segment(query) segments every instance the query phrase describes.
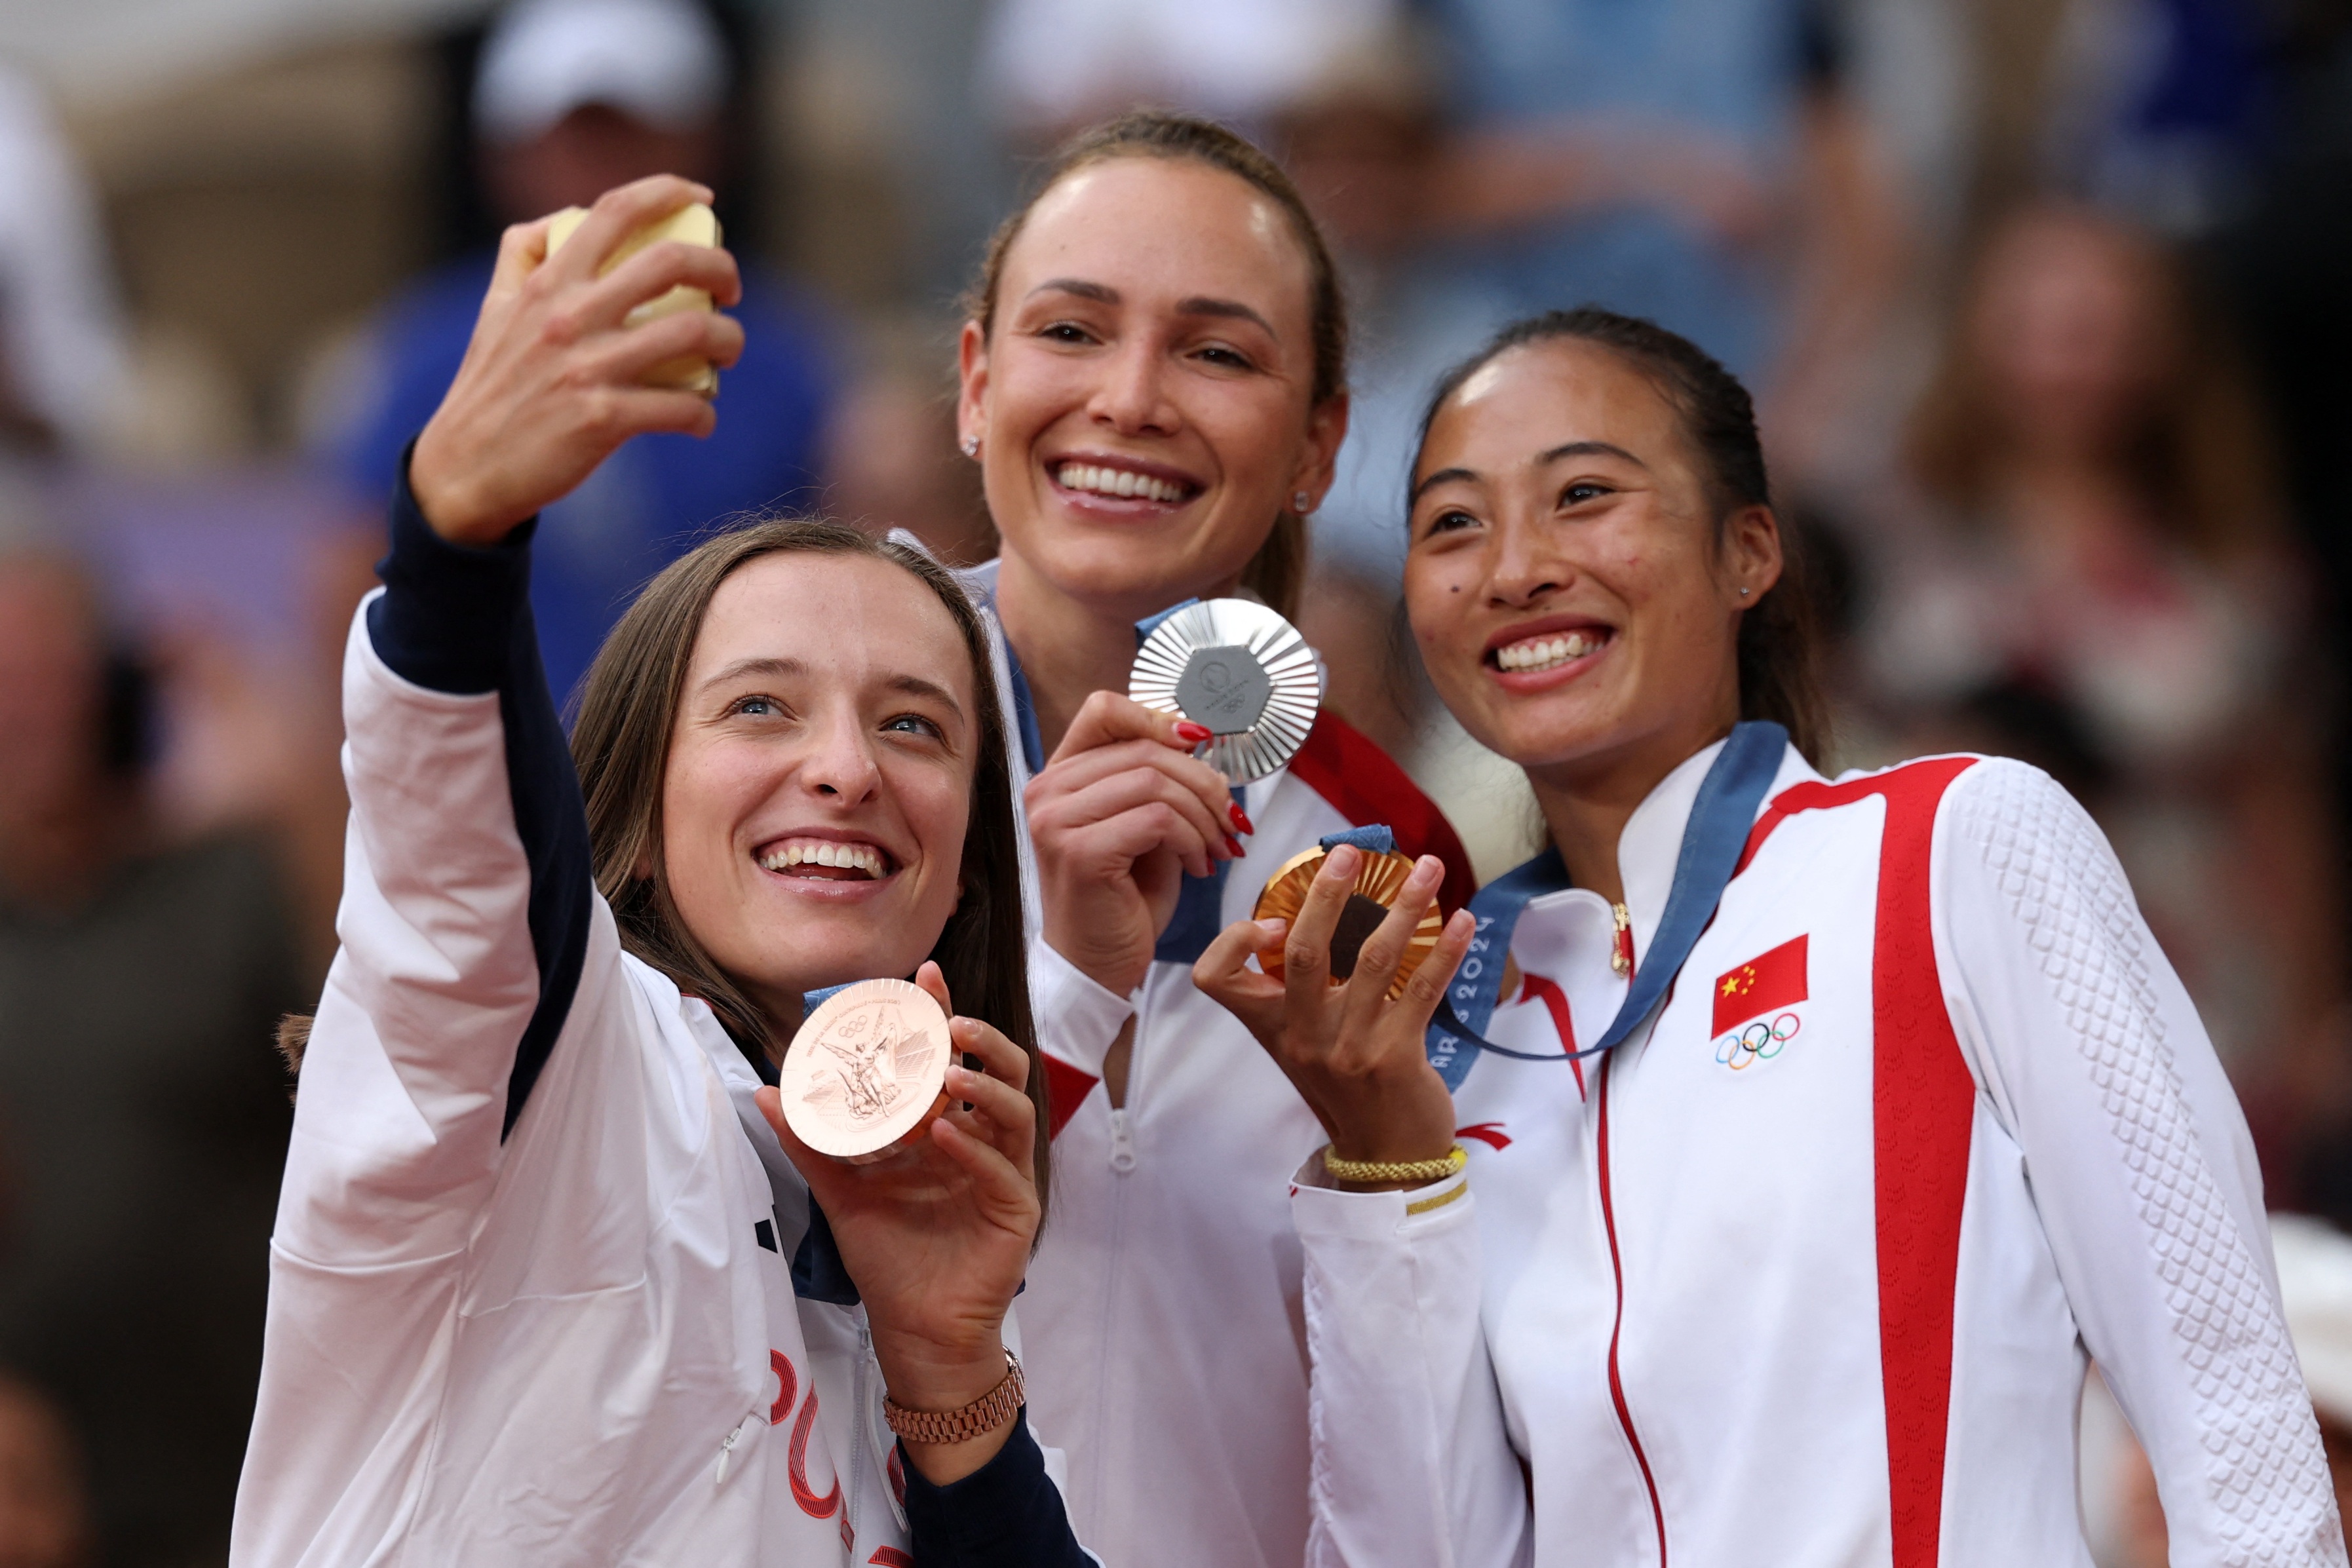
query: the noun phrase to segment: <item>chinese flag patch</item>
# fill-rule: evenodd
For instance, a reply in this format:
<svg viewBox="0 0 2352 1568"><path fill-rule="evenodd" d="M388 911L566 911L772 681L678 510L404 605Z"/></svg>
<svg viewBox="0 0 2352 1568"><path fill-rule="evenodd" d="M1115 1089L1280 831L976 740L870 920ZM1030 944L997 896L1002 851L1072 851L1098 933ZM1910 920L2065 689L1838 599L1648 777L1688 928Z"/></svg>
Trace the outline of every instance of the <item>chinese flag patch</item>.
<svg viewBox="0 0 2352 1568"><path fill-rule="evenodd" d="M1800 936L1722 975L1715 984L1712 1035L1720 1036L1759 1016L1807 999L1807 936Z"/></svg>

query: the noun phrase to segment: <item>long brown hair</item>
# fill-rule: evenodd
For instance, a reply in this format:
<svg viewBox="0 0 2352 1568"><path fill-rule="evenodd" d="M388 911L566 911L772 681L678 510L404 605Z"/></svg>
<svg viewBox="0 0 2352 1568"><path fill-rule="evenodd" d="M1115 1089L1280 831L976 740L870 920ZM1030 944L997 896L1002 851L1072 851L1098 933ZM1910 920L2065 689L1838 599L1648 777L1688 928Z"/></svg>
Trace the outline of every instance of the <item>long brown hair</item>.
<svg viewBox="0 0 2352 1568"><path fill-rule="evenodd" d="M773 1042L768 1021L688 929L671 897L662 857L663 786L677 714L694 646L712 599L726 578L751 560L779 552L866 557L905 570L936 596L954 621L970 659L980 736L961 865L962 895L929 956L940 965L959 1013L992 1024L1030 1058L1028 1094L1038 1111L1034 1158L1041 1205L1050 1186L1046 1086L1031 1010L1017 834L1005 737L987 632L953 576L919 550L833 523L772 518L718 535L670 565L648 584L605 640L581 688L572 747L585 801L596 885L614 913L624 948L705 1001L748 1055L769 1051Z"/></svg>
<svg viewBox="0 0 2352 1568"><path fill-rule="evenodd" d="M1239 134L1211 120L1162 111L1139 110L1080 132L1047 161L1027 200L1001 224L987 246L980 276L963 301L967 316L980 326L984 340L992 338L1005 256L1039 201L1063 180L1083 169L1122 157L1196 162L1243 180L1286 213L1309 267L1309 313L1313 363L1311 405L1318 407L1347 391L1348 319L1344 293L1329 248L1305 200L1288 176L1271 157ZM1308 558L1305 517L1286 507L1243 573L1243 584L1277 612L1295 619Z"/></svg>
<svg viewBox="0 0 2352 1568"><path fill-rule="evenodd" d="M1647 320L1590 306L1556 310L1509 324L1439 381L1423 412L1415 450L1424 446L1436 414L1472 374L1507 350L1540 341L1571 339L1607 349L1651 382L1677 415L1702 466L1719 528L1747 507L1771 507L1770 488L1750 395L1735 376L1688 340ZM1831 742L1828 706L1820 685L1818 616L1805 553L1796 530L1780 529L1783 568L1776 584L1741 615L1736 647L1741 718L1779 722L1807 761L1822 767Z"/></svg>

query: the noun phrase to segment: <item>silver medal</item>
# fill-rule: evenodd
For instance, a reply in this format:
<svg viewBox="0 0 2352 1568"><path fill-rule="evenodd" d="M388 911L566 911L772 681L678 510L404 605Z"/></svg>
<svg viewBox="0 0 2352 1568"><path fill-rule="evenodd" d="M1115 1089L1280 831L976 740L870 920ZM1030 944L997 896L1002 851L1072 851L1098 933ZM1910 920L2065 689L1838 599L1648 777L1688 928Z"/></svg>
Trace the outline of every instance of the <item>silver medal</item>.
<svg viewBox="0 0 2352 1568"><path fill-rule="evenodd" d="M1178 713L1213 732L1198 754L1238 785L1262 779L1285 766L1307 738L1319 707L1323 679L1318 661L1295 627L1275 611L1250 600L1220 599L1199 602L1170 615L1148 636L1131 668L1129 696L1145 706Z"/></svg>

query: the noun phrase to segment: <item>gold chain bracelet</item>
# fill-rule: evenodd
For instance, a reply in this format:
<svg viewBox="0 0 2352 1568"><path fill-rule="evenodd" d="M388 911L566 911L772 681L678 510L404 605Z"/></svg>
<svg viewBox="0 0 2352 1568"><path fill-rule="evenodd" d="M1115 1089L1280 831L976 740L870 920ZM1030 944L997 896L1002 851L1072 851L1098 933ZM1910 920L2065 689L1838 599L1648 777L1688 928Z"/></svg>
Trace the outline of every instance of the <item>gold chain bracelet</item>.
<svg viewBox="0 0 2352 1568"><path fill-rule="evenodd" d="M1336 1155L1327 1145L1323 1152L1324 1168L1334 1179L1347 1183L1368 1184L1400 1182L1425 1183L1439 1180L1461 1171L1467 1163L1466 1150L1456 1143L1444 1157L1411 1162L1351 1161Z"/></svg>

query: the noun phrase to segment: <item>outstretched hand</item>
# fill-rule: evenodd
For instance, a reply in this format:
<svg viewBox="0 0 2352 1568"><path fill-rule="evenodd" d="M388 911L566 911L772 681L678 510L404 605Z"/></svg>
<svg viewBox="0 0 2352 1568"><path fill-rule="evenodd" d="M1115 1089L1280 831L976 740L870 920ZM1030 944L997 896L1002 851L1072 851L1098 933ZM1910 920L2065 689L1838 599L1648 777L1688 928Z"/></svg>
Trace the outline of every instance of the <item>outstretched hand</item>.
<svg viewBox="0 0 2352 1568"><path fill-rule="evenodd" d="M671 242L651 245L601 277L598 271L626 239L688 204L712 199L707 187L661 174L605 193L567 243L549 256L550 217L509 227L502 238L494 274L459 372L413 449L410 486L426 520L445 539L469 546L494 545L525 519L573 489L621 444L635 434L667 431L707 436L715 426L715 409L699 393L642 384L640 377L667 361L688 357L731 366L742 349L741 325L713 310L683 310L633 327L625 324L630 310L679 285L704 290L719 305L736 304L741 293L735 261L724 249Z"/></svg>
<svg viewBox="0 0 2352 1568"><path fill-rule="evenodd" d="M981 1019L956 1017L939 966L926 961L915 981L949 1012L952 1061L946 1072L949 1108L877 1162L850 1165L812 1150L792 1133L776 1089L762 1087L755 1099L830 1224L843 1262L857 1287L889 1394L900 1406L925 1410L953 1410L987 1394L1004 1376L1002 1322L1024 1274L1042 1212L1034 1174L1035 1107L1026 1092L1032 1063L1020 1047ZM986 1449L959 1459L964 1474L1001 1447L1002 1430L957 1449ZM934 1482L954 1478L935 1473L939 1456L909 1451ZM965 1052L982 1061L981 1072L960 1065Z"/></svg>
<svg viewBox="0 0 2352 1568"><path fill-rule="evenodd" d="M1436 856L1421 856L1388 915L1363 945L1349 979L1331 984L1330 942L1360 868L1360 852L1344 844L1328 853L1293 924L1277 919L1237 922L1217 936L1193 967L1196 986L1240 1019L1272 1056L1321 1122L1338 1156L1360 1161L1418 1162L1445 1155L1453 1144L1453 1104L1443 1080L1426 1058L1424 1040L1429 1021L1475 931L1475 918L1460 910L1446 923L1435 946L1392 1001L1387 996L1416 927L1435 900L1445 869ZM1277 980L1247 965L1251 956L1282 948L1284 976Z"/></svg>
<svg viewBox="0 0 2352 1568"><path fill-rule="evenodd" d="M1190 753L1210 732L1179 715L1150 708L1111 691L1096 691L1084 703L1049 762L1028 784L1024 802L1041 873L1045 939L1075 967L1117 995L1129 994L1147 973L1160 936L1173 916L1184 875L1207 876L1216 862L1242 853L1237 834L1250 830L1230 797L1227 779Z"/></svg>

